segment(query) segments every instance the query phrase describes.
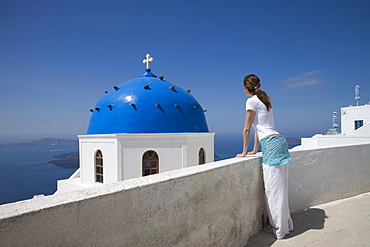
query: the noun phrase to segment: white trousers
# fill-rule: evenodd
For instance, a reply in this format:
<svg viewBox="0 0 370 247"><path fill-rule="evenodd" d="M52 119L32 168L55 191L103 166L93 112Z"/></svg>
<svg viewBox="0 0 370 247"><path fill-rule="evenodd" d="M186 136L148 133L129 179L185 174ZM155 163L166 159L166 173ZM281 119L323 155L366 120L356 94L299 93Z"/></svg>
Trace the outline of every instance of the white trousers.
<svg viewBox="0 0 370 247"><path fill-rule="evenodd" d="M293 230L293 222L291 218L290 213L288 199L288 168L287 164L279 166L270 166L263 164L263 174L265 189L266 204L270 222L274 229L274 233L277 238L280 239Z"/></svg>

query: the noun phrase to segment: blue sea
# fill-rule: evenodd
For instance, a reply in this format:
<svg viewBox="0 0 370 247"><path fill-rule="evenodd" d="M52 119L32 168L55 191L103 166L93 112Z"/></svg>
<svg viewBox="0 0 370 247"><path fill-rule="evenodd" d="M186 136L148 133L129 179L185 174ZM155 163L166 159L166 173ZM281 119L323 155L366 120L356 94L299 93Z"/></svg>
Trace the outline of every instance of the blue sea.
<svg viewBox="0 0 370 247"><path fill-rule="evenodd" d="M1 159L0 164L0 172L1 176L0 183L0 204L4 204L21 200L33 198L33 196L38 194L51 195L56 191L57 185L57 180L68 178L77 169L64 169L47 162L57 159L53 157L56 155L78 151L78 145L74 146L45 146L23 147L0 147L0 154Z"/></svg>

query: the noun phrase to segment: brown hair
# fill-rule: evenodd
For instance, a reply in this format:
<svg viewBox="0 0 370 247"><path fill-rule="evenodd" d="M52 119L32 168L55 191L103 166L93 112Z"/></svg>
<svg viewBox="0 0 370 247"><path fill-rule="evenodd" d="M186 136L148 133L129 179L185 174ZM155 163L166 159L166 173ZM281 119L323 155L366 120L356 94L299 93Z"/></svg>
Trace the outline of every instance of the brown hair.
<svg viewBox="0 0 370 247"><path fill-rule="evenodd" d="M268 111L272 108L272 105L270 99L266 93L262 90L260 89L260 85L261 86L259 77L253 74L251 74L244 77L244 87L251 93L257 96L265 105Z"/></svg>

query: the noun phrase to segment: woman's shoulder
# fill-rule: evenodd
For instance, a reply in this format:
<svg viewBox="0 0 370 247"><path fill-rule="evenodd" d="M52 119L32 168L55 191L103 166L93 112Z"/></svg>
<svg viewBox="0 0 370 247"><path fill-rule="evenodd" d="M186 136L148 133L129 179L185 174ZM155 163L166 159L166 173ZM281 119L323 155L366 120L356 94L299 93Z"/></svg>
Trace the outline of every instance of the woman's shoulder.
<svg viewBox="0 0 370 247"><path fill-rule="evenodd" d="M257 111L260 107L260 101L257 96L255 96L248 98L246 101L246 109L249 110Z"/></svg>
<svg viewBox="0 0 370 247"><path fill-rule="evenodd" d="M267 110L267 109L264 103L255 95L254 96L247 99L246 104L246 105L255 110L261 109L262 110Z"/></svg>
<svg viewBox="0 0 370 247"><path fill-rule="evenodd" d="M246 101L254 101L259 98L255 95L246 99L248 100Z"/></svg>
<svg viewBox="0 0 370 247"><path fill-rule="evenodd" d="M255 103L255 104L260 102L259 98L255 95L254 96L247 99L247 102L250 103Z"/></svg>

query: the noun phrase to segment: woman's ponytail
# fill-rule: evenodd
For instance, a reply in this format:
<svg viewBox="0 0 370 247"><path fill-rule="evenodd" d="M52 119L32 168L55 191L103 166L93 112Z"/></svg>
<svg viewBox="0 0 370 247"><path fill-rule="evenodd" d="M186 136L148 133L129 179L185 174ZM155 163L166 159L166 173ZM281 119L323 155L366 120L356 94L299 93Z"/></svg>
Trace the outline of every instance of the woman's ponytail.
<svg viewBox="0 0 370 247"><path fill-rule="evenodd" d="M268 111L272 108L272 106L270 98L268 96L264 91L260 89L261 83L260 85L260 80L257 75L251 74L249 75L247 75L244 79L244 85L247 90L253 94L255 94L265 105Z"/></svg>
<svg viewBox="0 0 370 247"><path fill-rule="evenodd" d="M270 99L266 93L262 90L258 88L256 90L255 88L255 93L260 100L264 103L268 111L272 108L272 105Z"/></svg>

